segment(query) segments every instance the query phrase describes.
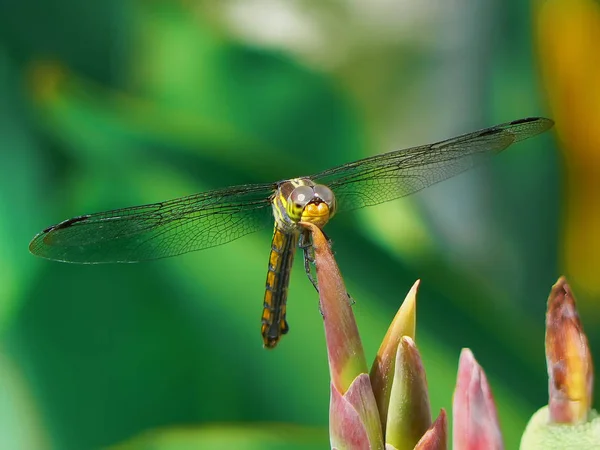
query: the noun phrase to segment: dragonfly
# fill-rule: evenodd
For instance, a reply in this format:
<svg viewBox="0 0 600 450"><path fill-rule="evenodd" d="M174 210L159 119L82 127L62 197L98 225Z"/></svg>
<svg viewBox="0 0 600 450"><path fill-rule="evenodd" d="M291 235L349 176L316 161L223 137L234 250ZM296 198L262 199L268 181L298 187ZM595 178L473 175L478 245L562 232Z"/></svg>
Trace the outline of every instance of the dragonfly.
<svg viewBox="0 0 600 450"><path fill-rule="evenodd" d="M347 163L307 177L302 177L261 184L245 184L196 194L167 201L78 216L48 227L35 236L28 247L32 254L51 260L74 263L126 263L170 257L222 245L274 224L274 230L269 258L261 322L261 331L264 348L274 348L289 328L286 318L286 308L290 275L296 249L303 248L305 272L318 290L316 282L311 275L311 237L299 222L310 222L322 229L336 213L381 204L416 192L480 164L513 144L546 131L553 126L553 120L541 117L532 117L512 121L431 144L393 151Z"/></svg>

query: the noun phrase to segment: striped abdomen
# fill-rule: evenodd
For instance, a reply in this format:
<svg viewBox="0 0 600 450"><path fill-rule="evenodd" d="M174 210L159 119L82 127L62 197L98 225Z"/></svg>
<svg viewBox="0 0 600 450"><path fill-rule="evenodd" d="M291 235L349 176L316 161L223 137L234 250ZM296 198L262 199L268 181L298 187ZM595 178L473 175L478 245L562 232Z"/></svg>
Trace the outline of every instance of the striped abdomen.
<svg viewBox="0 0 600 450"><path fill-rule="evenodd" d="M284 232L276 225L272 241L266 285L262 318L262 326L261 330L265 347L274 348L283 334L287 333L289 328L286 319L286 302L290 275L294 257L299 238L299 232Z"/></svg>

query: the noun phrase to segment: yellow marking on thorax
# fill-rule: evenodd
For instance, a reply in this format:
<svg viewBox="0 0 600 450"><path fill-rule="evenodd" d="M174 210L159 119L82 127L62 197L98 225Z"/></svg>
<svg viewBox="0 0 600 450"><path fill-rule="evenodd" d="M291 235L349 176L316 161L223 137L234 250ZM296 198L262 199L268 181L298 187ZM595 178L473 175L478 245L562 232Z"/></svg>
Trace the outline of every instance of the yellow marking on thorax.
<svg viewBox="0 0 600 450"><path fill-rule="evenodd" d="M280 224L280 226L290 228L290 223L295 224L301 220L302 210L294 210L293 205L289 205L288 197L294 189L300 186L313 186L314 184L310 179L295 178L297 179L291 179L281 184L277 191L276 196L273 200L273 209L276 222Z"/></svg>

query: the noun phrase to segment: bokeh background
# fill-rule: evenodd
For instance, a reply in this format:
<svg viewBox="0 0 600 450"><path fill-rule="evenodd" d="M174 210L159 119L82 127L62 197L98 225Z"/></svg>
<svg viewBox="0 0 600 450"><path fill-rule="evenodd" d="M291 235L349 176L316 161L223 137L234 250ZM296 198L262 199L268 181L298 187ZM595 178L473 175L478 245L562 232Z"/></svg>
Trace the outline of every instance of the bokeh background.
<svg viewBox="0 0 600 450"><path fill-rule="evenodd" d="M538 115L553 117L558 125L552 132L515 146L486 165L403 200L338 216L327 228L350 293L368 356L372 358L401 300L416 279L420 279L417 341L427 370L434 416L441 407L450 408L460 348L470 347L486 371L495 393L507 449L516 447L529 416L548 401L544 348L544 304L552 284L562 272L573 282L593 350L600 350L598 298L596 225L600 220L597 134L600 72L598 11L594 0L525 2L516 0L290 1L78 0L1 0L0 13L0 449L193 448L326 448L329 387L322 323L314 290L304 275L299 257L290 286L288 314L291 329L274 352L263 350L259 330L270 237L269 229L217 248L160 261L139 264L86 266L55 263L33 257L26 249L30 238L48 225L84 213L163 200L234 184L272 181L307 174L373 154L431 142L514 119Z"/></svg>

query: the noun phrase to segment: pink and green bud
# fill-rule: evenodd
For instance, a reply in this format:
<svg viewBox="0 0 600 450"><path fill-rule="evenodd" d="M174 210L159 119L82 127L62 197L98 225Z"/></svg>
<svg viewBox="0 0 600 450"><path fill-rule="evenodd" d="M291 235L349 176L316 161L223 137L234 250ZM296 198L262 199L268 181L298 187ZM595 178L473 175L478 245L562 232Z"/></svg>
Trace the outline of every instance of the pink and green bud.
<svg viewBox="0 0 600 450"><path fill-rule="evenodd" d="M460 356L457 383L454 394L453 407L453 450L499 450L504 448L496 409L491 390L484 372L469 349L463 349Z"/></svg>
<svg viewBox="0 0 600 450"><path fill-rule="evenodd" d="M572 292L565 278L561 277L553 287L548 300L546 323L546 355L549 380L549 404L536 412L530 420L521 440L521 450L550 450L570 448L581 450L588 450L600 448L600 418L591 407L593 391L593 367L589 345L581 324Z"/></svg>
<svg viewBox="0 0 600 450"><path fill-rule="evenodd" d="M416 331L416 292L421 281L417 280L412 287L402 304L392 322L384 338L371 368L370 376L382 423L385 432L391 393L399 344L403 336L408 336L414 340Z"/></svg>
<svg viewBox="0 0 600 450"><path fill-rule="evenodd" d="M425 372L420 355L412 339L403 335L397 348L394 373L387 414L385 437L386 444L391 444L396 450L412 450L431 425L431 417L428 390Z"/></svg>
<svg viewBox="0 0 600 450"><path fill-rule="evenodd" d="M319 228L309 223L301 223L311 231L315 256L315 261L319 292L320 306L323 316L331 379L333 384L342 394L347 390L354 379L361 374L367 372L367 366L366 359L351 305L351 301L332 253L328 242Z"/></svg>
<svg viewBox="0 0 600 450"><path fill-rule="evenodd" d="M439 416L436 420L426 432L414 448L414 450L447 450L448 435L447 428L447 416L445 410L441 409Z"/></svg>
<svg viewBox="0 0 600 450"><path fill-rule="evenodd" d="M320 305L323 316L331 380L330 423L330 446L335 449L383 449L383 435L377 406L367 369L366 359L351 306L351 302L329 245L319 228L311 224L302 224L311 231L315 257L315 262L319 291Z"/></svg>
<svg viewBox="0 0 600 450"><path fill-rule="evenodd" d="M593 390L593 366L587 338L582 327L571 290L564 277L561 277L553 287L548 302L546 321L546 356L549 379L549 406L550 420L555 423L568 423L575 424L587 421L591 406Z"/></svg>
<svg viewBox="0 0 600 450"><path fill-rule="evenodd" d="M349 388L343 395L331 383L331 393L329 419L331 449L383 449L383 439L378 415L368 374L363 373L352 382Z"/></svg>

